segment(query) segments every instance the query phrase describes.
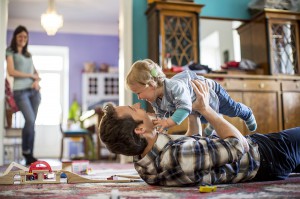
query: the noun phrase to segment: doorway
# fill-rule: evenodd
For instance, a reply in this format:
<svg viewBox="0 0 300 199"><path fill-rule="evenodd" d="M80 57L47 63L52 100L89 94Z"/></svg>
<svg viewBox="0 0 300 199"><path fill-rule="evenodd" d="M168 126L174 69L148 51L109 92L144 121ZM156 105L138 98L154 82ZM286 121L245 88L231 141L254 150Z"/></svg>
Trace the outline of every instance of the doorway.
<svg viewBox="0 0 300 199"><path fill-rule="evenodd" d="M29 52L31 52L33 56L33 62L41 78L40 87L41 85L41 98L42 98L37 117L36 124L35 150L34 153L36 157L49 158L56 158L59 156L60 150L61 133L59 128L59 124L61 120L61 115L67 117L68 113L69 89L69 50L67 47L55 46L29 46Z"/></svg>

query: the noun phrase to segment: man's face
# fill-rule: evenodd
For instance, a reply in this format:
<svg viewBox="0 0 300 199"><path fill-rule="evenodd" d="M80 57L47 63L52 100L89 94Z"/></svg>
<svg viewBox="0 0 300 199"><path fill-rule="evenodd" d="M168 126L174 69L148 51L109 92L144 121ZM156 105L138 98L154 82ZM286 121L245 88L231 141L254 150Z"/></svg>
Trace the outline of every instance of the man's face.
<svg viewBox="0 0 300 199"><path fill-rule="evenodd" d="M153 130L153 125L152 121L149 116L147 112L143 109L140 107L140 103L137 103L131 106L119 106L114 109L119 117L130 116L136 121L143 121L143 125L145 125L145 127L151 131L152 128Z"/></svg>

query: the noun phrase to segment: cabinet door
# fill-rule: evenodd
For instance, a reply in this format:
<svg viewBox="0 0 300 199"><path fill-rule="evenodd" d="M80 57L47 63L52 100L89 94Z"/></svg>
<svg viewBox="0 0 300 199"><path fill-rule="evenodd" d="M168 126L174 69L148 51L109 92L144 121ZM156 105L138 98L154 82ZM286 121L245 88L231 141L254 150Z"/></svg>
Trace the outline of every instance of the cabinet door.
<svg viewBox="0 0 300 199"><path fill-rule="evenodd" d="M185 134L187 132L188 126L188 118L187 118L179 125L174 126L168 129L168 134Z"/></svg>
<svg viewBox="0 0 300 199"><path fill-rule="evenodd" d="M160 19L161 41L161 53L160 51L162 65L166 64L166 59L170 54L172 65L183 66L187 64L191 61L198 63L199 61L198 23L198 17L195 13L189 12L171 11L167 10L161 12Z"/></svg>
<svg viewBox="0 0 300 199"><path fill-rule="evenodd" d="M278 82L270 80L246 80L230 79L225 80L227 81L219 82L227 91L230 95L235 101L240 102L251 108L256 119L258 126L257 132L266 133L275 131L280 130L281 126L280 119L281 119L278 104L279 106L279 93L280 85ZM225 118L233 124L245 135L251 133L241 119L235 119Z"/></svg>
<svg viewBox="0 0 300 199"><path fill-rule="evenodd" d="M269 35L271 66L271 74L292 74L299 73L299 36L298 25L297 21L291 20L277 20L273 19L269 21Z"/></svg>
<svg viewBox="0 0 300 199"><path fill-rule="evenodd" d="M298 126L300 126L300 92L285 92L282 94L283 100L283 116L284 123L283 125L284 129L292 128Z"/></svg>
<svg viewBox="0 0 300 199"><path fill-rule="evenodd" d="M276 92L256 92L252 91L254 92L244 92L243 97L243 101L245 105L249 106L252 110L257 122L258 127L257 130L258 133L265 133L278 132L280 129L279 110L278 106L279 107L278 97Z"/></svg>
<svg viewBox="0 0 300 199"><path fill-rule="evenodd" d="M228 91L228 93L231 97L231 98L237 102L240 102L251 108L256 119L258 127L257 132L261 133L265 133L276 132L280 130L279 120L278 99L276 92L260 92L236 91L238 92L232 91ZM233 117L224 116L224 118L236 127L243 135L247 135L252 133L247 129L243 120L237 117L231 118Z"/></svg>

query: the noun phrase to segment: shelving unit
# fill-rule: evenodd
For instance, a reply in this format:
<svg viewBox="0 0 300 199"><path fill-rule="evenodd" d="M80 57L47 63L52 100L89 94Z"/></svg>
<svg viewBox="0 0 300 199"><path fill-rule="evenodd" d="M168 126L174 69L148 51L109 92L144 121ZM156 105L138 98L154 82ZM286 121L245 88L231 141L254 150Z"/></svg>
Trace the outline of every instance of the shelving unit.
<svg viewBox="0 0 300 199"><path fill-rule="evenodd" d="M241 57L245 59L249 59L257 63L263 70L263 74L268 75L276 75L285 74L289 75L300 74L300 39L299 41L300 33L299 29L300 17L300 13L283 10L266 9L255 15L249 22L248 22L239 27L238 31L240 35L241 47Z"/></svg>
<svg viewBox="0 0 300 199"><path fill-rule="evenodd" d="M97 106L101 106L102 107L105 103L110 102L114 103L114 104L118 105L119 99L119 75L116 73L84 73L82 77L82 111L85 111L96 108Z"/></svg>
<svg viewBox="0 0 300 199"><path fill-rule="evenodd" d="M203 5L196 4L192 2L166 2L158 1L150 4L146 12L148 23L148 57L167 69L167 60L169 54L173 65L181 66L185 65L192 61L199 63L199 14Z"/></svg>

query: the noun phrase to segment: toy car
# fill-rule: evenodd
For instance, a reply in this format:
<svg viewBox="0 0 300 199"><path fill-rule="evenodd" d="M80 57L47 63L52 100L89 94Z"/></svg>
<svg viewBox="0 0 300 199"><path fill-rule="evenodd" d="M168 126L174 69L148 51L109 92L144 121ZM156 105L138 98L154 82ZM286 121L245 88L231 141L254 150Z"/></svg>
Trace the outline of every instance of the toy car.
<svg viewBox="0 0 300 199"><path fill-rule="evenodd" d="M33 163L30 166L28 173L26 175L26 180L32 181L33 180L37 180L38 178L38 173L43 173L43 177L44 179L48 179L48 173L52 173L52 169L50 165L45 161L37 161ZM42 172L45 171L45 173Z"/></svg>

